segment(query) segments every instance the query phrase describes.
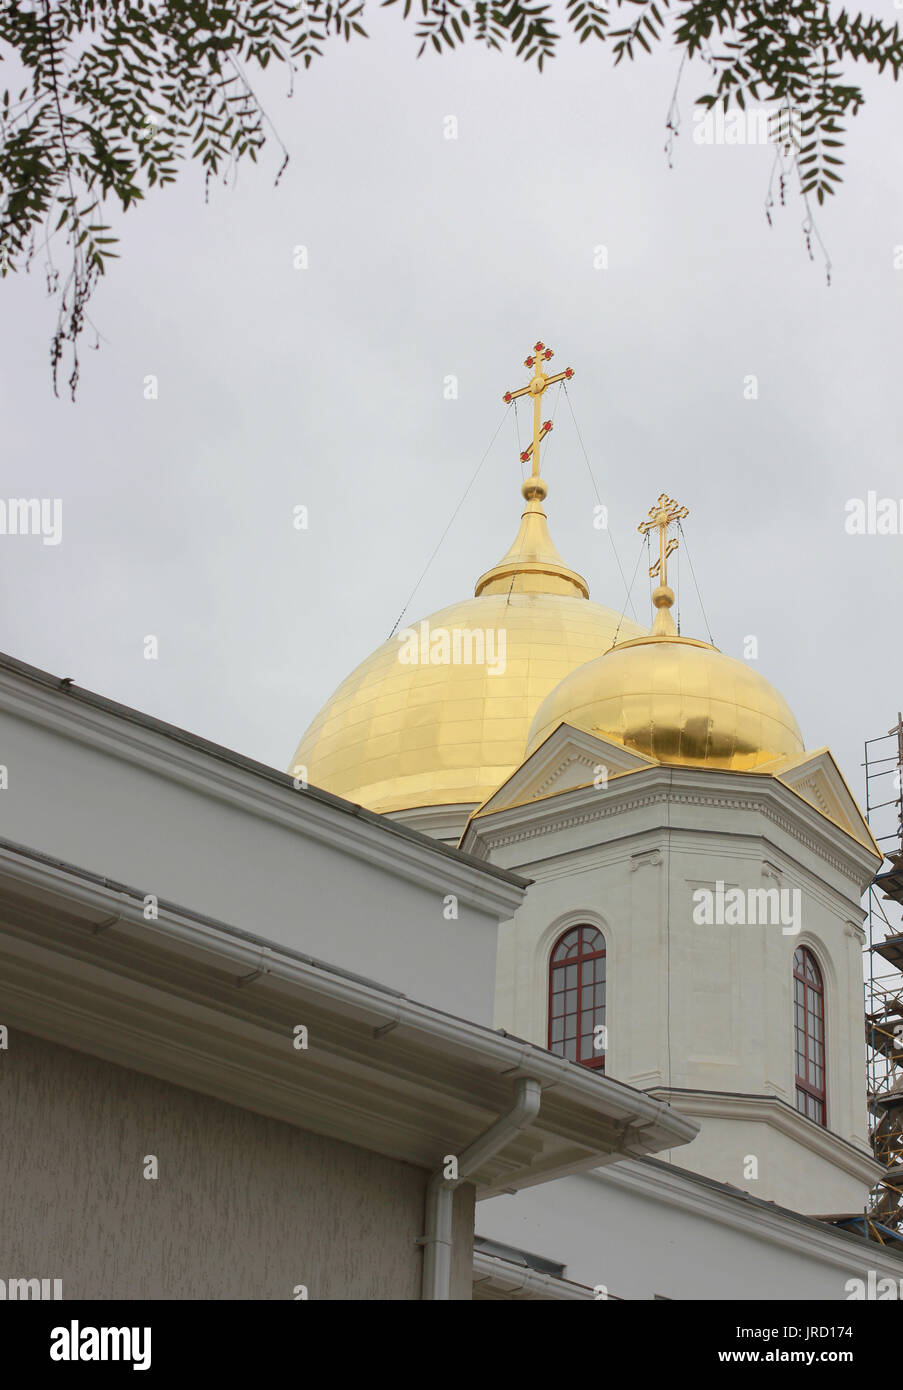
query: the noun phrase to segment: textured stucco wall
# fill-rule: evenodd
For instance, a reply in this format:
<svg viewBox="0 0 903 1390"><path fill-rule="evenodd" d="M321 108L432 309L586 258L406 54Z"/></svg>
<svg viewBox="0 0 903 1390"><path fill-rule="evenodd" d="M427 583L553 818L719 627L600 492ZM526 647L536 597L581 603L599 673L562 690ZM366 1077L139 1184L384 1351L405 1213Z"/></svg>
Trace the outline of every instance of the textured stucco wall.
<svg viewBox="0 0 903 1390"><path fill-rule="evenodd" d="M425 1171L282 1123L15 1031L0 1056L0 1278L31 1277L62 1278L64 1298L291 1299L296 1285L306 1285L310 1299L419 1299L422 1255L414 1240L423 1233ZM453 1298L470 1298L474 1192L464 1187L457 1193ZM143 1176L145 1155L157 1156L160 1177L150 1181Z"/></svg>

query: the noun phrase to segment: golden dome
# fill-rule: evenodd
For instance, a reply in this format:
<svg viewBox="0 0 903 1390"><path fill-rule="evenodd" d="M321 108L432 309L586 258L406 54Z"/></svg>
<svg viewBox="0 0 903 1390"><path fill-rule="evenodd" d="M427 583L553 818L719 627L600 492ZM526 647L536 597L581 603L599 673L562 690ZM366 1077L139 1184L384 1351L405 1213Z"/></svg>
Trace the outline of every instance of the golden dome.
<svg viewBox="0 0 903 1390"><path fill-rule="evenodd" d="M565 565L552 542L542 504L547 487L535 476L522 489L527 502L516 541L503 559L478 580L474 597L441 610L378 647L339 687L303 735L289 770L296 776L301 767L308 782L379 812L440 805L481 803L520 766L531 719L544 697L572 671L611 646L620 622L618 614L589 600L586 581ZM624 619L620 631L626 638L640 635L645 629ZM479 634L484 647L482 664L466 659L482 655L471 635Z"/></svg>
<svg viewBox="0 0 903 1390"><path fill-rule="evenodd" d="M561 722L595 734L665 763L708 766L747 772L783 756L796 756L805 750L800 730L786 702L773 686L747 663L727 657L711 644L677 635L669 611L674 596L671 590L661 585L652 596L659 611L651 634L623 642L570 674L544 701L534 717L527 743L527 754L535 750Z"/></svg>

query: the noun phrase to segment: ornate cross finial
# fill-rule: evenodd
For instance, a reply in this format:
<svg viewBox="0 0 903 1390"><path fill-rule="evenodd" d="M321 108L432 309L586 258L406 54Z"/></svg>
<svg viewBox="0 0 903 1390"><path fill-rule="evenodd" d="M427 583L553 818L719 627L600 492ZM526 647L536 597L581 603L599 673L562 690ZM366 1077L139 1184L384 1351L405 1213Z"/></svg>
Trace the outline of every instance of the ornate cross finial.
<svg viewBox="0 0 903 1390"><path fill-rule="evenodd" d="M532 478L539 478L540 442L552 429L552 421L541 422L541 398L547 386L562 380L569 380L574 374L573 369L569 367L557 375L547 376L543 370L543 363L552 359L553 351L540 341L534 345L533 353L525 358L525 366L533 368L534 374L527 386L504 394L503 401L508 404L519 397L529 393L533 397L534 413L533 442L520 456L522 463L532 459Z"/></svg>
<svg viewBox="0 0 903 1390"><path fill-rule="evenodd" d="M645 535L655 528L659 529L660 552L659 557L649 569L650 578L658 576L661 587L667 587L667 559L678 546L678 537L667 538L668 528L689 515L688 508L679 504L663 492L649 512L649 518L638 526L638 531Z"/></svg>
<svg viewBox="0 0 903 1390"><path fill-rule="evenodd" d="M670 611L675 596L667 583L667 560L678 544L677 537L668 538L668 528L689 515L688 508L682 506L663 492L650 510L648 519L638 526L638 531L645 535L657 528L659 532L659 557L649 569L650 578L658 576L659 584L652 595L652 601L657 611L652 628L653 637L673 637L677 635L677 629Z"/></svg>

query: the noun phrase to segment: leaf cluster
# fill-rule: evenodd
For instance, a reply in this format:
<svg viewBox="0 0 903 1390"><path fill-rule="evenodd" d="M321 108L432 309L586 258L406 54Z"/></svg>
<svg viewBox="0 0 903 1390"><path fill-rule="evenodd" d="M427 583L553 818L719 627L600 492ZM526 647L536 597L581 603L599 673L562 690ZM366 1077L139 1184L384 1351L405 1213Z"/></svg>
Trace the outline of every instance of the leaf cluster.
<svg viewBox="0 0 903 1390"><path fill-rule="evenodd" d="M91 293L117 251L106 209L111 201L125 212L152 189L172 184L187 161L199 161L207 179L232 172L242 158L255 161L273 130L248 78L271 63L284 65L290 76L323 55L328 38L365 37L363 0L0 0L0 75L14 71L0 97L0 278L28 267L40 247L59 315L50 351L54 377L67 343L72 352L71 390L78 384L78 341ZM814 0L566 0L565 23L578 42L609 43L615 64L649 54L658 43L676 47L683 60L703 57L708 85L695 99L704 108L761 102L787 115L803 194L823 203L840 182L845 122L863 106L863 91L846 77L845 64L858 61L900 77L903 47L898 25ZM561 38L545 0L381 0L413 20L418 53L452 51L471 40L497 52L506 48L541 71L557 52ZM57 271L55 246L64 243L67 266Z"/></svg>

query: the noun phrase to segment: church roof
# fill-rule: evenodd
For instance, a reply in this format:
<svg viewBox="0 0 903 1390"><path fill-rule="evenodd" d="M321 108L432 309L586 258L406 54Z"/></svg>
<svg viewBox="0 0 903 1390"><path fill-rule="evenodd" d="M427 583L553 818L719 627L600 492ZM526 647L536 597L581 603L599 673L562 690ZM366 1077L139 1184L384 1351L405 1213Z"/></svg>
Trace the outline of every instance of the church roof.
<svg viewBox="0 0 903 1390"><path fill-rule="evenodd" d="M667 537L670 528L679 528L688 511L663 492L638 529L643 533L658 532L659 554L648 574L660 582L651 595L656 614L650 633L624 638L590 662L573 671L547 696L533 718L526 749L530 754L562 723L587 731L668 765L696 765L748 772L782 757L796 757L804 752L803 739L795 719L782 695L748 662L729 657L709 642L680 634L670 611L676 598L667 581L667 561L678 545L678 536Z"/></svg>
<svg viewBox="0 0 903 1390"><path fill-rule="evenodd" d="M529 1042L410 999L403 994L172 903L160 903L152 923L143 916L144 892L23 847L0 841L0 972L7 1025L318 1133L435 1171L448 1151L459 1153L510 1107L513 1076L533 1077L543 1090L539 1112L527 1131L515 1134L471 1175L482 1196L530 1186L619 1157L670 1148L695 1138L699 1125L625 1083L597 1075ZM291 1044L293 1023L300 1018L309 1032L309 1055L301 1065Z"/></svg>
<svg viewBox="0 0 903 1390"><path fill-rule="evenodd" d="M521 453L521 465L531 468L521 487L525 505L517 534L503 557L477 579L473 597L452 605L389 637L343 681L305 731L289 767L305 767L308 779L383 813L430 807L479 805L521 764L533 715L547 694L573 670L609 648L619 632L624 639L643 635L643 627L590 600L587 581L564 562L550 536L544 504L548 489L540 473L540 450L554 423L542 420L542 401L548 386L572 378L572 368L550 375L544 370L555 353L539 341L524 362L533 374L527 385L503 394L508 405L525 396L533 405L532 442Z"/></svg>
<svg viewBox="0 0 903 1390"><path fill-rule="evenodd" d="M530 881L497 865L485 864L467 853L374 812L339 795L314 785L296 789L290 775L180 727L75 684L70 677L61 678L0 651L0 669L30 681L57 695L62 700L88 706L165 737L251 774L270 784L291 788L300 797L308 798L374 827L391 836L405 840L453 861L470 866L516 888L525 888Z"/></svg>
<svg viewBox="0 0 903 1390"><path fill-rule="evenodd" d="M584 582L563 564L549 536L538 489L546 486L537 478L529 497L518 538L500 563L477 580L475 594L414 623L379 646L339 686L303 734L289 769L305 768L307 779L382 813L427 806L482 803L522 762L532 718L545 696L571 672L608 648L619 631L626 638L642 635L643 628L589 599Z"/></svg>

